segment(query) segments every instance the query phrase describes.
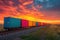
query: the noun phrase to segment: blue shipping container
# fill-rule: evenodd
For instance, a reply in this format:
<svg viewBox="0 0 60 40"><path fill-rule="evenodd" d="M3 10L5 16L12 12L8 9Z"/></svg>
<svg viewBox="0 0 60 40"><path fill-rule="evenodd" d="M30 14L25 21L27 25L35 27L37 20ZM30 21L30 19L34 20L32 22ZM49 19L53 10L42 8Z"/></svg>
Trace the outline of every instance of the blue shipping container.
<svg viewBox="0 0 60 40"><path fill-rule="evenodd" d="M5 17L4 20L4 27L5 29L12 28L20 28L21 26L21 19L13 18L9 17Z"/></svg>
<svg viewBox="0 0 60 40"><path fill-rule="evenodd" d="M38 26L38 22L36 22L36 26Z"/></svg>

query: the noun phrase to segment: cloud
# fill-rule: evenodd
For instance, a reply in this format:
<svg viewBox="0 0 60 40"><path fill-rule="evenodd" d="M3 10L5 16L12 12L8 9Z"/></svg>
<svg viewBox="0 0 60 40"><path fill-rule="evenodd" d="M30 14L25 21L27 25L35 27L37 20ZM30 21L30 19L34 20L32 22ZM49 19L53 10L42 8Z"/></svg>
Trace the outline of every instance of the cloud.
<svg viewBox="0 0 60 40"><path fill-rule="evenodd" d="M56 1L58 0L49 0L49 2L47 2L48 3L49 3L48 7L46 6L47 4L46 3L46 2L41 2L45 0L38 0L40 1L36 0L0 0L0 16L2 13L3 17L6 16L14 16L18 17L22 15L26 15L29 16L40 19L50 19L48 20L52 19L56 20L54 19L60 19L59 16L60 18L59 13L60 15L60 2L57 2L60 0ZM49 7L52 5L53 5L53 7ZM2 17L1 15L0 17ZM44 7L44 8L43 9L43 7ZM47 12L47 10L48 10L48 11Z"/></svg>
<svg viewBox="0 0 60 40"><path fill-rule="evenodd" d="M14 6L14 7L19 5L20 4L19 0L0 0L0 5L5 6Z"/></svg>
<svg viewBox="0 0 60 40"><path fill-rule="evenodd" d="M0 9L0 13L4 12L4 10L2 9Z"/></svg>

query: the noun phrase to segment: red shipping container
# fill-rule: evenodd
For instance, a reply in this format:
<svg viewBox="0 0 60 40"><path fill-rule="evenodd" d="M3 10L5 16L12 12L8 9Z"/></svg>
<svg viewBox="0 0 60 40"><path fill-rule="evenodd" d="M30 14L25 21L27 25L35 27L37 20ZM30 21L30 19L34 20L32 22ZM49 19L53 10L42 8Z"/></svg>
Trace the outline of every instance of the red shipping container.
<svg viewBox="0 0 60 40"><path fill-rule="evenodd" d="M46 23L41 22L41 26L47 25L46 24Z"/></svg>
<svg viewBox="0 0 60 40"><path fill-rule="evenodd" d="M28 20L26 20L22 19L22 28L29 28L28 25Z"/></svg>
<svg viewBox="0 0 60 40"><path fill-rule="evenodd" d="M41 22L38 22L38 26L41 26Z"/></svg>
<svg viewBox="0 0 60 40"><path fill-rule="evenodd" d="M43 26L47 25L45 24L47 23L43 23Z"/></svg>

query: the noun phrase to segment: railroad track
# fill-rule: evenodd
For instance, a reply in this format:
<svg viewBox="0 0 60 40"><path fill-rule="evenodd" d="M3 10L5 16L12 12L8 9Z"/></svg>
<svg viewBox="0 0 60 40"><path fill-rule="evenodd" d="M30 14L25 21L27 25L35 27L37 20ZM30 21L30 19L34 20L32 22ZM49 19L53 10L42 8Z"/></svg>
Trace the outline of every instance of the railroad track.
<svg viewBox="0 0 60 40"><path fill-rule="evenodd" d="M5 34L1 35L0 36L0 40L12 40L22 35L26 35L32 32L36 32L37 30L41 28L42 27L33 27L35 28L25 29L27 30L15 31L16 32L11 31Z"/></svg>

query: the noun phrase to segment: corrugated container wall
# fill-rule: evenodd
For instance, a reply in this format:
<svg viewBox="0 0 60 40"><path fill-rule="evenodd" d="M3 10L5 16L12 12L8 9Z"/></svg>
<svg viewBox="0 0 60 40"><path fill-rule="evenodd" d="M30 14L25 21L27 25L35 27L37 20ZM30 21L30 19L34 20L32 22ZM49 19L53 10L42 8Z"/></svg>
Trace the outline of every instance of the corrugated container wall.
<svg viewBox="0 0 60 40"><path fill-rule="evenodd" d="M29 27L32 27L33 26L33 22L31 21L29 21Z"/></svg>
<svg viewBox="0 0 60 40"><path fill-rule="evenodd" d="M38 22L36 22L36 26L38 27Z"/></svg>
<svg viewBox="0 0 60 40"><path fill-rule="evenodd" d="M47 25L45 24L47 23L42 23L43 26Z"/></svg>
<svg viewBox="0 0 60 40"><path fill-rule="evenodd" d="M6 17L4 19L4 26L5 30L7 28L17 28L21 27L21 20L16 18Z"/></svg>
<svg viewBox="0 0 60 40"><path fill-rule="evenodd" d="M40 24L42 23L38 22L38 26L42 25Z"/></svg>
<svg viewBox="0 0 60 40"><path fill-rule="evenodd" d="M22 19L22 28L29 28L28 25L28 20L26 20Z"/></svg>
<svg viewBox="0 0 60 40"><path fill-rule="evenodd" d="M33 25L31 26L36 27L36 22L33 21Z"/></svg>
<svg viewBox="0 0 60 40"><path fill-rule="evenodd" d="M45 23L41 22L41 26L45 25L43 24Z"/></svg>

